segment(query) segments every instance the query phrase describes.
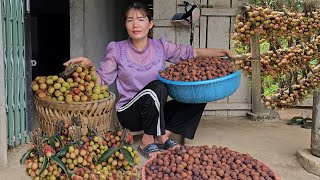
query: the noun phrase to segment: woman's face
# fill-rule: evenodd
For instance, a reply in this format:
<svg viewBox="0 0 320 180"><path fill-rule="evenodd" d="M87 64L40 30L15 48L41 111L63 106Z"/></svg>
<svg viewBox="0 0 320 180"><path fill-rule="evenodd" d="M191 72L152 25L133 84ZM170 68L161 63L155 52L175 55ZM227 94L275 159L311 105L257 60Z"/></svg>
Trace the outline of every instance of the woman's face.
<svg viewBox="0 0 320 180"><path fill-rule="evenodd" d="M141 11L133 9L132 9L128 11L125 24L128 34L133 40L140 40L148 37L149 30L153 27L153 22L148 20L148 17L144 15Z"/></svg>

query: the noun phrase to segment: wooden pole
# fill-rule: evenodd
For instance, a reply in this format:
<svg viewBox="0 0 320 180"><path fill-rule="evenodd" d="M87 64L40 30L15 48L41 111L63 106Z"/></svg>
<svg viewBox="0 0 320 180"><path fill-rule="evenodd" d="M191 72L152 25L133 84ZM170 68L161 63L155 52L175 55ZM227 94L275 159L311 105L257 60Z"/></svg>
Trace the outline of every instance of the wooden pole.
<svg viewBox="0 0 320 180"><path fill-rule="evenodd" d="M313 95L313 109L312 120L311 139L311 153L315 156L320 157L320 91L319 89L315 91Z"/></svg>
<svg viewBox="0 0 320 180"><path fill-rule="evenodd" d="M255 33L255 34L251 39L251 49L252 59L251 63L252 67L252 112L257 114L265 112L261 102L261 75L260 56L260 48L259 37L259 33Z"/></svg>

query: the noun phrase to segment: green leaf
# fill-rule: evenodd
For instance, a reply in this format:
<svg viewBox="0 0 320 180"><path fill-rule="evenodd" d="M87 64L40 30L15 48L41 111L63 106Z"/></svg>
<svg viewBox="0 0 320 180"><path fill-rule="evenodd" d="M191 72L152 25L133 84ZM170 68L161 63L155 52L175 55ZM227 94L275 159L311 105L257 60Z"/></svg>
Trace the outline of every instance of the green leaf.
<svg viewBox="0 0 320 180"><path fill-rule="evenodd" d="M58 135L54 138L55 140L55 141L59 142L59 146L61 147L62 145L62 141L59 135Z"/></svg>
<svg viewBox="0 0 320 180"><path fill-rule="evenodd" d="M50 159L51 159L64 171L67 175L69 178L69 174L66 166L65 165L59 158L55 156L51 156Z"/></svg>
<svg viewBox="0 0 320 180"><path fill-rule="evenodd" d="M42 139L42 143L43 143L51 138L47 137L43 137Z"/></svg>
<svg viewBox="0 0 320 180"><path fill-rule="evenodd" d="M44 160L43 161L42 166L39 172L39 177L41 175L46 168L49 161L48 157L46 156L44 156Z"/></svg>
<svg viewBox="0 0 320 180"><path fill-rule="evenodd" d="M55 156L57 157L61 157L66 155L69 149L69 147L73 144L69 144L63 148L57 153L56 154Z"/></svg>
<svg viewBox="0 0 320 180"><path fill-rule="evenodd" d="M22 157L20 160L20 163L21 165L25 163L26 160L29 156L32 151L34 151L34 147L33 149L29 149Z"/></svg>
<svg viewBox="0 0 320 180"><path fill-rule="evenodd" d="M50 137L48 141L51 147L54 148L55 148L54 136L53 136L51 137Z"/></svg>
<svg viewBox="0 0 320 180"><path fill-rule="evenodd" d="M114 146L108 149L108 150L103 153L98 161L98 163L101 163L105 161L113 154L120 149L119 148L118 146Z"/></svg>
<svg viewBox="0 0 320 180"><path fill-rule="evenodd" d="M121 148L120 151L124 156L124 158L128 161L130 165L133 165L134 163L133 158L130 153L126 148Z"/></svg>

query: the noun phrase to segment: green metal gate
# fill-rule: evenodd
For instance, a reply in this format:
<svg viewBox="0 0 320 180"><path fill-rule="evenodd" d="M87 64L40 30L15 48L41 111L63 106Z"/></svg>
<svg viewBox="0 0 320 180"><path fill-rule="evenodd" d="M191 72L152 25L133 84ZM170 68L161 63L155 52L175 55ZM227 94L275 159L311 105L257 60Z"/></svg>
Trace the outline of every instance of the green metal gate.
<svg viewBox="0 0 320 180"><path fill-rule="evenodd" d="M5 78L6 100L7 124L8 146L15 146L23 144L27 141L27 134L26 111L26 88L25 53L25 37L24 14L24 0L0 0L1 4L3 49L3 55L5 72L4 76Z"/></svg>

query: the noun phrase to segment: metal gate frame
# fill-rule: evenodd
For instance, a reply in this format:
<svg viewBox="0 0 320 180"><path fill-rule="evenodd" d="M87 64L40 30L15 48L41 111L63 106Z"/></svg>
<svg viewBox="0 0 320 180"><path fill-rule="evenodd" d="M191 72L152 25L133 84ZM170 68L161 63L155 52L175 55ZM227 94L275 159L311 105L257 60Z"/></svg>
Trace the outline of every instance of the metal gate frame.
<svg viewBox="0 0 320 180"><path fill-rule="evenodd" d="M30 118L26 115L30 114L25 111L30 112L30 102L25 100L30 98L30 95L25 93L29 91L31 83L30 78L31 73L30 56L30 52L26 47L30 48L30 42L26 40L28 27L25 23L25 20L28 16L29 11L26 12L25 7L30 7L27 5L30 1L20 0L1 0L2 33L4 70L5 92L4 96L6 97L6 117L5 117L7 124L7 143L9 147L21 145L28 141L27 131L29 124L26 120Z"/></svg>
<svg viewBox="0 0 320 180"><path fill-rule="evenodd" d="M24 5L25 13L24 11L25 30L24 35L25 33L25 58L26 82L27 86L26 91L26 119L26 131L30 133L32 126L33 121L34 123L34 118L33 114L34 110L34 105L33 92L31 88L32 76L32 55L31 34L31 19L30 4L30 0L22 0L24 1ZM27 134L27 142L29 141L29 137Z"/></svg>

